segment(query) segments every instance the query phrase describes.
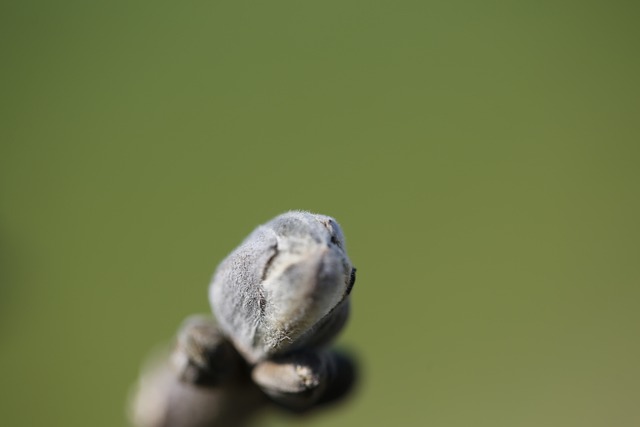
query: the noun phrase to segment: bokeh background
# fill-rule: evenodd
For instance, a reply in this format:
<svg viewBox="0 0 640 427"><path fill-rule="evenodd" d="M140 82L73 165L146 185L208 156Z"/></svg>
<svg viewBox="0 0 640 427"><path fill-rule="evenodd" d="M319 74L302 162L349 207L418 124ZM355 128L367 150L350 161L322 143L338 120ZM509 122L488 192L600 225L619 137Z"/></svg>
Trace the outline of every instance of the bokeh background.
<svg viewBox="0 0 640 427"><path fill-rule="evenodd" d="M264 426L612 426L640 426L640 72L638 3L626 1L432 1L215 2L93 1L4 1L0 7L0 335L0 424L8 426L127 426L124 403L149 350L168 340L186 315L209 310L205 289L216 265L253 227L288 209L304 209L334 215L345 229L350 256L358 268L352 320L337 344L358 354L364 375L358 393L346 404L303 421L272 413L264 418Z"/></svg>

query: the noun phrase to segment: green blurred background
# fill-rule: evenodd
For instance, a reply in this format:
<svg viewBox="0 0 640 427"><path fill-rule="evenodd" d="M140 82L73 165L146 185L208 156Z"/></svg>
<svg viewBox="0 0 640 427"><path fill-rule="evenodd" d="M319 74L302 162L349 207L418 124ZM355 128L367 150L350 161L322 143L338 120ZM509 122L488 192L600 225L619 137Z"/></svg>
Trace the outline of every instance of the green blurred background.
<svg viewBox="0 0 640 427"><path fill-rule="evenodd" d="M8 426L124 426L127 395L149 350L170 338L185 315L208 311L206 288L215 266L253 227L288 209L304 209L336 216L346 233L350 255L358 269L353 318L337 344L357 352L364 374L358 394L347 404L303 421L270 413L263 425L283 426L636 426L640 425L640 98L639 11L637 2L371 1L202 2L94 1L4 1L0 7L0 142L0 424Z"/></svg>

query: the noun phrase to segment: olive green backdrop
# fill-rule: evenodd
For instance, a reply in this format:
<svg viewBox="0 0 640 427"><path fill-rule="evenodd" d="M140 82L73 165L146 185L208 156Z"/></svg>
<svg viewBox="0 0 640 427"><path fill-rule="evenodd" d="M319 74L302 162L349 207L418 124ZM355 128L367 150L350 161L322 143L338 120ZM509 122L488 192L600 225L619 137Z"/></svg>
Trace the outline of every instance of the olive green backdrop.
<svg viewBox="0 0 640 427"><path fill-rule="evenodd" d="M8 426L124 426L127 395L148 352L171 336L185 315L207 311L206 287L216 264L256 225L287 209L304 209L334 215L345 229L350 255L358 269L353 316L338 344L359 354L364 377L357 394L348 404L303 421L272 414L264 419L265 426L591 426L640 426L640 98L639 11L637 2L529 1L297 1L275 2L213 1L63 1L4 1L0 7L0 424Z"/></svg>

